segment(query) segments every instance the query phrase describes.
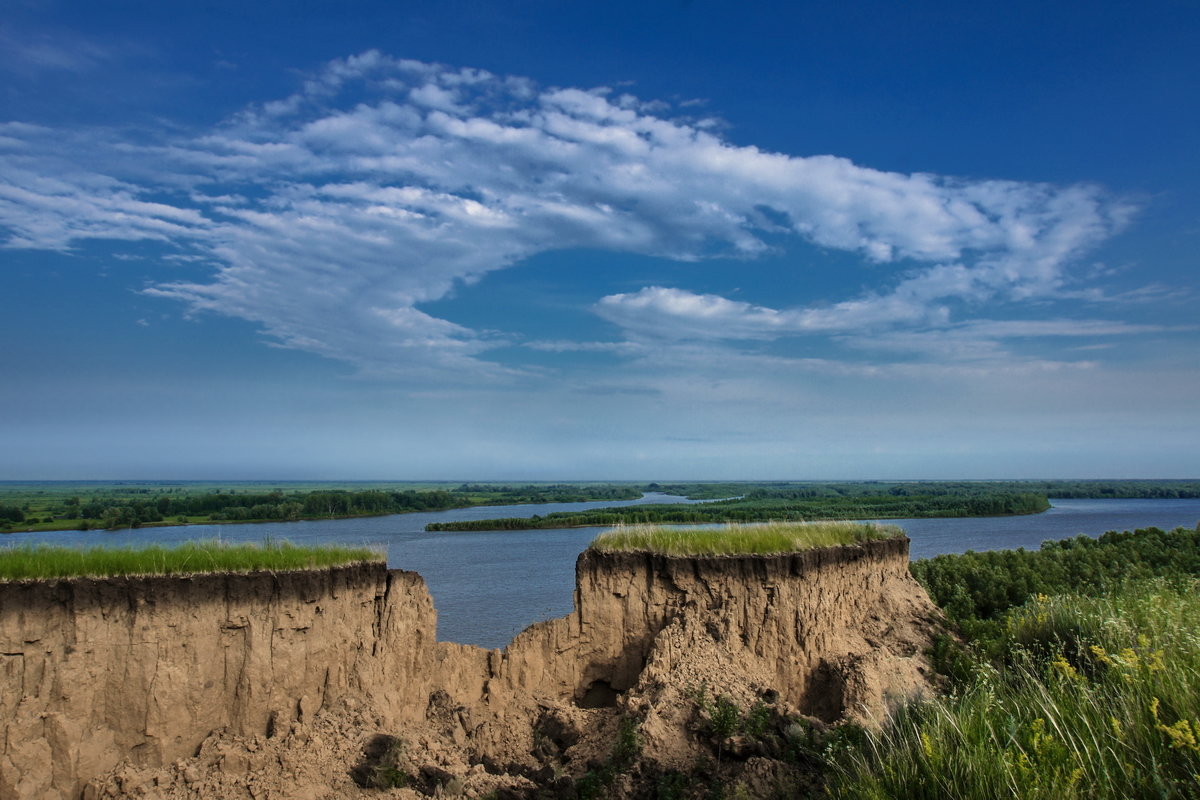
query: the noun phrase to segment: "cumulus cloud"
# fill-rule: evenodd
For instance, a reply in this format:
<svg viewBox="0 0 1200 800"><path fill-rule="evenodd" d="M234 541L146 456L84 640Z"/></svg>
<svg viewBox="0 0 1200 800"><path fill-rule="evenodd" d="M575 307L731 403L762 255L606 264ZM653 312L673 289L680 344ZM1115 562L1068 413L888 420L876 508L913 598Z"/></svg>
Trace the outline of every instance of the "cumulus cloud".
<svg viewBox="0 0 1200 800"><path fill-rule="evenodd" d="M1067 263L1123 225L1131 210L1097 188L912 175L870 169L834 156L797 157L728 143L706 121L671 115L664 105L601 89L540 87L529 80L397 59L373 51L329 64L292 96L248 109L212 130L135 142L99 130L76 133L89 147L70 148L70 132L38 132L16 123L0 127L0 218L8 247L67 249L81 239L157 240L217 264L209 280L160 283L147 291L208 311L255 321L277 343L353 363L369 371L486 367L479 357L497 342L416 308L536 253L565 248L595 248L689 261L718 256L754 257L791 236L903 269L879 291L818 308L778 310L658 286L602 299L597 311L632 333L701 337L717 321L727 338L769 338L783 331L837 333L881 325L927 324L948 318L947 299L968 302L1048 296L1062 288Z"/></svg>

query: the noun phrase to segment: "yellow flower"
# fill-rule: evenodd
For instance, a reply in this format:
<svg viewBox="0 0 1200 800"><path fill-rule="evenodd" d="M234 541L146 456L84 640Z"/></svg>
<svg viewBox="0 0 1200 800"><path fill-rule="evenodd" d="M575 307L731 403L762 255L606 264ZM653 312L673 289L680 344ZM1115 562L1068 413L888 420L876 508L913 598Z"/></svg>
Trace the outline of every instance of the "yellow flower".
<svg viewBox="0 0 1200 800"><path fill-rule="evenodd" d="M1164 733L1170 741L1171 747L1178 749L1187 749L1200 754L1200 745L1198 741L1200 737L1200 723L1192 722L1186 719L1182 719L1169 726L1160 723L1156 725L1157 729Z"/></svg>
<svg viewBox="0 0 1200 800"><path fill-rule="evenodd" d="M1140 659L1137 653L1131 648L1125 648L1120 651L1119 658L1127 666L1135 670L1140 665Z"/></svg>
<svg viewBox="0 0 1200 800"><path fill-rule="evenodd" d="M1064 656L1060 653L1055 660L1051 662L1051 666L1064 677L1070 680L1077 681L1083 681L1084 679L1072 665L1068 662Z"/></svg>
<svg viewBox="0 0 1200 800"><path fill-rule="evenodd" d="M1051 741L1051 737L1045 733L1046 723L1044 719L1039 717L1030 723L1030 744L1031 748L1035 754L1041 754L1046 748L1046 744Z"/></svg>

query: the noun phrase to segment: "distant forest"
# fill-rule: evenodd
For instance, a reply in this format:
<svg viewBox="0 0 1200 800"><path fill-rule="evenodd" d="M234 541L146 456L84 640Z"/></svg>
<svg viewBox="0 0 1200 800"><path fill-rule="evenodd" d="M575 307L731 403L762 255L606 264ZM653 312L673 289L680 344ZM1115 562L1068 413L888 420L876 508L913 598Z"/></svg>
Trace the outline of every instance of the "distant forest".
<svg viewBox="0 0 1200 800"><path fill-rule="evenodd" d="M1200 480L1044 480L1036 481L934 481L587 483L534 483L515 485L496 483L433 484L397 483L220 483L132 481L126 482L0 482L0 531L138 527L142 526L335 518L439 510L471 506L630 500L652 491L714 502L697 505L644 505L540 516L532 519L506 519L434 525L429 530L492 530L616 524L620 522L703 522L847 518L888 518L1002 515L1036 513L1046 508L1046 498L1200 498Z"/></svg>
<svg viewBox="0 0 1200 800"><path fill-rule="evenodd" d="M520 486L464 484L452 489L355 490L338 488L298 491L213 488L198 490L177 486L120 488L104 487L83 495L25 487L16 504L10 496L0 507L0 530L117 528L196 523L274 521L365 516L437 510L484 505L625 500L639 498L643 491L634 485L541 484Z"/></svg>
<svg viewBox="0 0 1200 800"><path fill-rule="evenodd" d="M1146 498L1168 499L1179 498L1200 498L1200 480L1095 480L952 481L751 482L647 484L647 490L686 496L692 499L714 499L735 497L783 497L794 498L891 495L896 496L918 495L933 496L949 495L966 496L985 494L1032 493L1051 498L1119 498L1123 499Z"/></svg>

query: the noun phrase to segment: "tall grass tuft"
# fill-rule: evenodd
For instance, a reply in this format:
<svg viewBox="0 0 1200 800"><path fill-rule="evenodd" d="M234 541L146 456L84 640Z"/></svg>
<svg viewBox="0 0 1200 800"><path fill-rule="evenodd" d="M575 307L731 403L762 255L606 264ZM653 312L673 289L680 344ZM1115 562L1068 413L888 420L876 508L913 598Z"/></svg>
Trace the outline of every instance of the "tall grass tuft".
<svg viewBox="0 0 1200 800"><path fill-rule="evenodd" d="M731 524L706 527L642 524L617 526L598 535L591 544L592 549L604 552L621 551L645 551L674 555L708 555L779 554L901 536L903 532L896 526L844 521L818 522L774 522L754 524Z"/></svg>
<svg viewBox="0 0 1200 800"><path fill-rule="evenodd" d="M898 713L884 729L867 736L866 743L831 758L833 776L828 791L834 798L1023 798L1027 800L1200 798L1200 585L1199 581L1183 587L1156 582L1126 587L1101 598L1040 596L1008 618L1008 662L1000 668L980 664L974 679L954 696L914 705Z"/></svg>
<svg viewBox="0 0 1200 800"><path fill-rule="evenodd" d="M298 546L282 540L267 540L260 544L246 543L234 544L213 540L186 543L172 547L153 545L135 548L110 548L106 547L74 548L45 545L25 545L0 548L0 580L54 579L72 577L104 577L142 575L171 575L221 572L280 571L326 567L385 560L383 553L372 549L335 546Z"/></svg>

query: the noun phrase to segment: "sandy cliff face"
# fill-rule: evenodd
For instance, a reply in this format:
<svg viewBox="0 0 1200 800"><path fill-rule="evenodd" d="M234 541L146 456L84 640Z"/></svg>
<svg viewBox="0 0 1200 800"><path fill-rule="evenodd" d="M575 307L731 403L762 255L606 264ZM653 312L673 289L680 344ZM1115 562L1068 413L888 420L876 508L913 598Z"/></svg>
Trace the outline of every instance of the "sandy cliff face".
<svg viewBox="0 0 1200 800"><path fill-rule="evenodd" d="M140 766L157 766L195 753L197 745L214 729L257 734L310 715L349 694L366 696L396 711L420 706L421 691L411 682L393 683L391 676L420 674L435 635L432 604L419 575L365 565L331 570L292 573L6 583L0 585L0 797L76 797L85 781L126 759Z"/></svg>
<svg viewBox="0 0 1200 800"><path fill-rule="evenodd" d="M507 649L499 674L510 693L565 698L588 706L636 686L652 654L667 667L687 654L673 652L660 634L673 622L692 627L739 659L770 676L774 691L806 714L834 719L847 710L859 715L879 712L882 698L855 683L850 662L877 656L892 660L895 668L889 678L908 683L937 611L907 570L907 540L895 539L779 556L684 558L645 553L583 553L578 562L575 612L567 617L532 626L517 637Z"/></svg>
<svg viewBox="0 0 1200 800"><path fill-rule="evenodd" d="M498 788L521 795L549 782L576 779L611 750L620 717L635 717L642 728L642 758L656 769L684 769L704 753L697 691L770 706L777 718L878 718L892 698L908 696L926 687L924 650L937 620L936 610L907 572L907 539L772 557L674 558L651 554L586 552L579 558L574 613L526 629L502 652L435 641L436 615L421 577L372 565L299 573L0 584L0 798L102 797L346 797L362 793L351 774L372 737L387 734L403 740L409 795L441 786L476 793Z"/></svg>

